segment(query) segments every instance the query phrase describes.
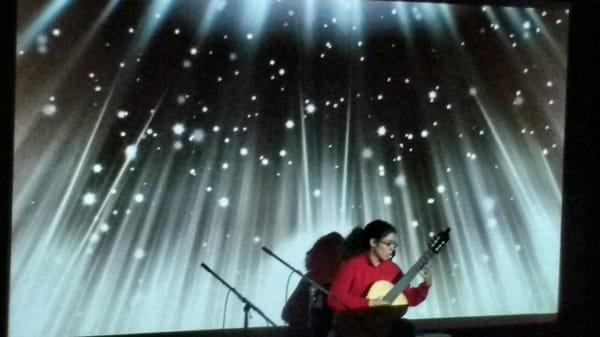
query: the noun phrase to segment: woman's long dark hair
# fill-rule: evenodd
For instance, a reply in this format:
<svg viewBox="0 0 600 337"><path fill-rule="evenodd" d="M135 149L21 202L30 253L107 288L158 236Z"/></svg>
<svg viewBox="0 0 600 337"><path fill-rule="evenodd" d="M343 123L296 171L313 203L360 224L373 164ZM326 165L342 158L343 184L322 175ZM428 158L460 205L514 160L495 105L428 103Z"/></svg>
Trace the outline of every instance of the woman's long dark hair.
<svg viewBox="0 0 600 337"><path fill-rule="evenodd" d="M371 239L379 240L391 233L396 233L395 227L389 223L385 221L377 219L370 222L363 228L359 227L355 227L346 238L345 243L344 260L346 260L369 250L370 245L369 243Z"/></svg>

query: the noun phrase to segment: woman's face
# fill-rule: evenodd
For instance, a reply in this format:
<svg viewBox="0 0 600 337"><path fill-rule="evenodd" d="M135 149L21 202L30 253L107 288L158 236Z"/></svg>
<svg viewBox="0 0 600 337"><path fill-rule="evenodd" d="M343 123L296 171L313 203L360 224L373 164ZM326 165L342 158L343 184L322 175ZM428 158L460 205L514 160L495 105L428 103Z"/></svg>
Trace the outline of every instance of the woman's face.
<svg viewBox="0 0 600 337"><path fill-rule="evenodd" d="M371 248L373 253L379 260L384 261L390 260L393 256L394 251L397 246L396 237L395 233L390 233L385 236L379 240L371 239Z"/></svg>

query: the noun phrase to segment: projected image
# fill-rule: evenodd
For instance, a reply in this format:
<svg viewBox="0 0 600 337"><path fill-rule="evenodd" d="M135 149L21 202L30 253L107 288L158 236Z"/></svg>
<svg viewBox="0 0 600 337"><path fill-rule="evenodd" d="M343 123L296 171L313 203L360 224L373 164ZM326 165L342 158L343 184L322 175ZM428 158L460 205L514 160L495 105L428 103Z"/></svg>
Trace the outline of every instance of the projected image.
<svg viewBox="0 0 600 337"><path fill-rule="evenodd" d="M300 270L307 251L321 235L335 231L346 237L353 227L381 218L395 225L399 244L394 261L406 271L423 254L432 235L448 227L453 230L447 247L432 260L433 284L426 301L407 312L408 319L550 314L557 313L561 220L562 171L569 9L564 6L528 8L369 1L221 0L199 1L20 1L18 7L11 275L9 324L11 336L68 336L243 327L243 304L201 266L204 262L281 326L281 308L299 280L282 264L260 250L265 245ZM254 313L250 326L266 326L266 321Z"/></svg>

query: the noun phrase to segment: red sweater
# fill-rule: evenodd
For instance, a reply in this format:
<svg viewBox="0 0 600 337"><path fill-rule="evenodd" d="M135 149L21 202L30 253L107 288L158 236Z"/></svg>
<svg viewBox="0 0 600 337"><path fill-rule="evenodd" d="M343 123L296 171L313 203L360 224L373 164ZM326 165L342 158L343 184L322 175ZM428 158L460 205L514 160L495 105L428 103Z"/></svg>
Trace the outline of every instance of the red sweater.
<svg viewBox="0 0 600 337"><path fill-rule="evenodd" d="M376 266L373 265L367 254L361 254L347 261L340 269L331 287L328 299L328 305L336 312L347 310L363 309L368 307L368 300L365 298L371 285L377 281L384 280L394 283L402 277L403 273L399 267L391 261L385 261ZM420 303L426 298L429 288L424 282L416 288L410 287L403 292L407 299L409 306L414 306Z"/></svg>

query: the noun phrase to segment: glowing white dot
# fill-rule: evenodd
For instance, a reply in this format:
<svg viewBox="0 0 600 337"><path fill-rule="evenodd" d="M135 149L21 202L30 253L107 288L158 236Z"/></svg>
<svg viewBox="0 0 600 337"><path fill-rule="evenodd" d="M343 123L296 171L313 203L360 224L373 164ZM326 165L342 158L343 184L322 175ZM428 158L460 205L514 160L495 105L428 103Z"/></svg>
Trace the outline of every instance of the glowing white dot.
<svg viewBox="0 0 600 337"><path fill-rule="evenodd" d="M409 84L410 82L410 78L405 78L404 82L406 83L404 84Z"/></svg>
<svg viewBox="0 0 600 337"><path fill-rule="evenodd" d="M126 118L128 116L128 112L123 110L119 110L117 113L117 117L121 119Z"/></svg>
<svg viewBox="0 0 600 337"><path fill-rule="evenodd" d="M102 223L99 228L100 231L103 232L108 232L110 230L110 226L106 223Z"/></svg>
<svg viewBox="0 0 600 337"><path fill-rule="evenodd" d="M471 87L469 90L469 95L474 96L478 95L477 94L477 89L475 87Z"/></svg>
<svg viewBox="0 0 600 337"><path fill-rule="evenodd" d="M408 140L412 140L414 137L415 136L411 133L407 133L405 136Z"/></svg>
<svg viewBox="0 0 600 337"><path fill-rule="evenodd" d="M139 193L134 196L134 201L138 203L142 203L144 200L144 195L140 193Z"/></svg>
<svg viewBox="0 0 600 337"><path fill-rule="evenodd" d="M280 76L286 75L285 74L286 72L284 68L280 68L278 72Z"/></svg>
<svg viewBox="0 0 600 337"><path fill-rule="evenodd" d="M180 135L184 133L185 129L184 125L180 123L176 123L172 128L173 132L177 135Z"/></svg>
<svg viewBox="0 0 600 337"><path fill-rule="evenodd" d="M289 121L286 121L285 126L287 129L291 129L295 127L295 123L291 120L287 120Z"/></svg>
<svg viewBox="0 0 600 337"><path fill-rule="evenodd" d="M267 158L263 158L261 159L261 163L263 166L267 166L269 164L269 160Z"/></svg>
<svg viewBox="0 0 600 337"><path fill-rule="evenodd" d="M526 30L530 29L531 27L531 23L529 21L525 21L523 24L523 28Z"/></svg>
<svg viewBox="0 0 600 337"><path fill-rule="evenodd" d="M431 101L435 100L437 96L437 92L434 90L433 90L428 93L428 96L430 100Z"/></svg>
<svg viewBox="0 0 600 337"><path fill-rule="evenodd" d="M552 81L548 81L546 84L547 87L552 87L553 86L553 82Z"/></svg>
<svg viewBox="0 0 600 337"><path fill-rule="evenodd" d="M248 154L248 149L244 147L240 149L240 155L245 156Z"/></svg>
<svg viewBox="0 0 600 337"><path fill-rule="evenodd" d="M206 189L207 192L212 192L213 188L210 186L209 185Z"/></svg>
<svg viewBox="0 0 600 337"><path fill-rule="evenodd" d="M365 159L369 159L373 157L373 151L369 148L364 148L362 152L362 157Z"/></svg>
<svg viewBox="0 0 600 337"><path fill-rule="evenodd" d="M399 174L394 180L394 184L399 187L403 187L406 186L407 182L407 179L405 175L401 174Z"/></svg>
<svg viewBox="0 0 600 337"><path fill-rule="evenodd" d="M135 31L133 27L130 27L128 30L129 33L134 33L134 31Z"/></svg>
<svg viewBox="0 0 600 337"><path fill-rule="evenodd" d="M332 44L330 42L326 42L326 46L329 50L330 49L332 48Z"/></svg>
<svg viewBox="0 0 600 337"><path fill-rule="evenodd" d="M189 60L185 60L182 62L182 66L185 68L190 68L192 64L193 63Z"/></svg>
<svg viewBox="0 0 600 337"><path fill-rule="evenodd" d="M103 169L102 165L100 164L95 164L92 169L94 173L100 173Z"/></svg>
<svg viewBox="0 0 600 337"><path fill-rule="evenodd" d="M134 254L134 258L139 260L145 257L146 253L143 249L139 248L135 250Z"/></svg>
<svg viewBox="0 0 600 337"><path fill-rule="evenodd" d="M317 198L321 196L321 191L319 189L315 189L313 192L313 196Z"/></svg>
<svg viewBox="0 0 600 337"><path fill-rule="evenodd" d="M91 243L94 243L99 241L100 239L100 235L97 233L93 233L90 237L89 239Z"/></svg>
<svg viewBox="0 0 600 337"><path fill-rule="evenodd" d="M380 136L385 136L387 132L387 128L386 130L385 126L380 126L377 130L377 134Z"/></svg>
<svg viewBox="0 0 600 337"><path fill-rule="evenodd" d="M548 155L549 152L548 149L543 149L542 154L544 155Z"/></svg>
<svg viewBox="0 0 600 337"><path fill-rule="evenodd" d="M305 110L306 110L307 113L312 114L316 111L316 106L313 104L311 103L307 105Z"/></svg>
<svg viewBox="0 0 600 337"><path fill-rule="evenodd" d="M517 96L513 101L513 105L515 105L519 106L523 104L524 102L524 98L521 96Z"/></svg>
<svg viewBox="0 0 600 337"><path fill-rule="evenodd" d="M127 160L131 160L137 157L137 147L134 143L133 145L129 145L125 150L125 155Z"/></svg>
<svg viewBox="0 0 600 337"><path fill-rule="evenodd" d="M253 239L254 243L259 243L261 240L262 239L258 236L255 236Z"/></svg>
<svg viewBox="0 0 600 337"><path fill-rule="evenodd" d="M190 175L195 176L197 175L197 171L194 169L190 169Z"/></svg>
<svg viewBox="0 0 600 337"><path fill-rule="evenodd" d="M206 134L204 130L200 129L194 129L192 133L189 138L190 141L197 143L201 143L205 140L206 136Z"/></svg>
<svg viewBox="0 0 600 337"><path fill-rule="evenodd" d="M55 29L52 30L52 34L56 37L60 36L61 35L61 31L60 30L55 28Z"/></svg>
<svg viewBox="0 0 600 337"><path fill-rule="evenodd" d="M215 132L215 133L220 131L220 127L216 125L214 127L213 125L212 131Z"/></svg>
<svg viewBox="0 0 600 337"><path fill-rule="evenodd" d="M177 28L177 29L174 30L174 34L177 35L179 35L180 31L181 30Z"/></svg>
<svg viewBox="0 0 600 337"><path fill-rule="evenodd" d="M83 201L83 205L85 205L87 206L95 204L97 201L96 195L93 193L87 192L89 193L84 194L82 201Z"/></svg>
<svg viewBox="0 0 600 337"><path fill-rule="evenodd" d="M377 100L382 100L383 99L383 95L381 94L380 93L377 97Z"/></svg>
<svg viewBox="0 0 600 337"><path fill-rule="evenodd" d="M422 130L421 132L421 136L422 138L426 138L430 135L429 134L428 130Z"/></svg>
<svg viewBox="0 0 600 337"><path fill-rule="evenodd" d="M47 116L52 116L56 114L57 109L56 105L52 104L46 104L42 109L43 114Z"/></svg>
<svg viewBox="0 0 600 337"><path fill-rule="evenodd" d="M417 226L418 228L419 224L417 220L413 220L411 223L412 227L416 228Z"/></svg>
<svg viewBox="0 0 600 337"><path fill-rule="evenodd" d="M441 194L442 194L446 191L446 187L443 185L438 185L437 188L437 192Z"/></svg>
<svg viewBox="0 0 600 337"><path fill-rule="evenodd" d="M452 109L452 105L451 104L447 104L446 107L447 111L448 110Z"/></svg>
<svg viewBox="0 0 600 337"><path fill-rule="evenodd" d="M280 152L279 150L279 154L281 157L285 157L287 154L286 150L281 150Z"/></svg>
<svg viewBox="0 0 600 337"><path fill-rule="evenodd" d="M248 40L252 40L254 37L255 36L251 33L248 33L246 36L246 37Z"/></svg>
<svg viewBox="0 0 600 337"><path fill-rule="evenodd" d="M197 48L194 47L190 49L190 54L192 55L196 55L198 52Z"/></svg>
<svg viewBox="0 0 600 337"><path fill-rule="evenodd" d="M252 101L256 101L257 97L256 95L252 95L251 98Z"/></svg>
<svg viewBox="0 0 600 337"><path fill-rule="evenodd" d="M183 148L183 143L179 140L178 140L174 142L173 147L175 150L179 150Z"/></svg>
<svg viewBox="0 0 600 337"><path fill-rule="evenodd" d="M389 196L384 196L383 201L384 204L386 205L390 205L392 202L392 198Z"/></svg>
<svg viewBox="0 0 600 337"><path fill-rule="evenodd" d="M227 197L223 197L219 199L218 202L219 207L224 208L228 207L230 203L228 198Z"/></svg>

